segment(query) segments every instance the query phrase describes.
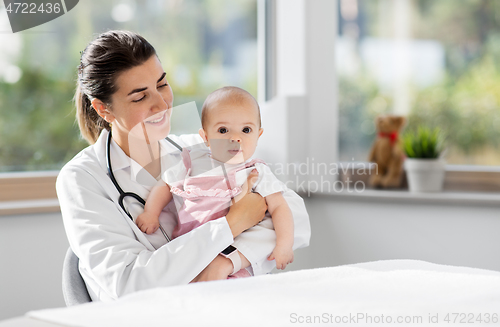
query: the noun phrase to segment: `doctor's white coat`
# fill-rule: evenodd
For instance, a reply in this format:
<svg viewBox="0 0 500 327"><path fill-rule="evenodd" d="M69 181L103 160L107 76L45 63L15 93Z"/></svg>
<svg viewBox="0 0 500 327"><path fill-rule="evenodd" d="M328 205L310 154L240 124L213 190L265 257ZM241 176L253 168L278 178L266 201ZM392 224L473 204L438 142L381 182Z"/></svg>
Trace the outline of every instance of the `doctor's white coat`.
<svg viewBox="0 0 500 327"><path fill-rule="evenodd" d="M65 165L58 176L56 187L62 213L64 225L71 248L80 259L80 271L93 301L105 301L115 299L126 294L150 288L187 284L203 270L223 249L232 244L250 261L255 275L267 273L273 269L275 262L266 259L275 247L275 236L271 219L265 219L258 225L246 231L234 239L225 217L207 223L168 243L159 230L151 235L144 235L118 204L119 193L108 176L106 161L106 141L108 132L104 130L95 144L86 148ZM156 181L150 174L141 174L140 166L127 156L113 140L110 153L113 171L118 182L125 192L135 192L145 200ZM295 229L294 249L307 246L310 238L309 218L302 199L289 189L283 194L294 216ZM161 141L162 170L180 161L180 151L166 141ZM160 224L170 236L176 221L168 206L160 215ZM183 147L201 143L201 138L193 134L180 137L169 137ZM135 200L127 201L127 207L134 218L143 211L142 206Z"/></svg>

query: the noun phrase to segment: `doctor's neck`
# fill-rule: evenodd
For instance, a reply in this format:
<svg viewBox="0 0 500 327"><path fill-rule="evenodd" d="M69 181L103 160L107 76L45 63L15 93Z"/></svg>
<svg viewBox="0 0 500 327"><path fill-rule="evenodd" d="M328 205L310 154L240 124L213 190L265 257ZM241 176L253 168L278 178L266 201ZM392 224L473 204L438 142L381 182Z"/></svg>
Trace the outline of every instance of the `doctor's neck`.
<svg viewBox="0 0 500 327"><path fill-rule="evenodd" d="M114 126L112 126L112 136L114 141L118 144L125 154L135 161L150 173L155 178L159 176L161 168L160 159L160 146L158 141L149 142L148 137L137 137L130 133L125 133L115 130Z"/></svg>

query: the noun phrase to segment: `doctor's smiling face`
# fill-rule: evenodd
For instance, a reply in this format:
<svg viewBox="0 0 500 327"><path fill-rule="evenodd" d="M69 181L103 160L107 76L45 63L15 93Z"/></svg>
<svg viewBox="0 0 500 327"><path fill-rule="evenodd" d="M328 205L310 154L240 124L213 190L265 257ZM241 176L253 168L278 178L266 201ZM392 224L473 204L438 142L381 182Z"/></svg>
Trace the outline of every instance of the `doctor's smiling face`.
<svg viewBox="0 0 500 327"><path fill-rule="evenodd" d="M142 64L129 69L119 74L116 80L116 91L111 98L111 103L107 105L97 100L93 105L101 116L112 125L113 139L125 150L128 146L130 137L145 139L151 143L166 137L170 130L170 119L173 102L173 92L167 80L166 75L156 55L154 55Z"/></svg>

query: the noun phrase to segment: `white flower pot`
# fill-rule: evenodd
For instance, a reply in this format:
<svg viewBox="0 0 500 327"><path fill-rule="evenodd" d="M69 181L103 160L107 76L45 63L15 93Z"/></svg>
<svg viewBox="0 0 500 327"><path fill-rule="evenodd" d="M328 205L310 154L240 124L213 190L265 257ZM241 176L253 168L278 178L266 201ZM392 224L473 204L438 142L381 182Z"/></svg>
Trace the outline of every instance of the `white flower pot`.
<svg viewBox="0 0 500 327"><path fill-rule="evenodd" d="M410 192L438 192L442 191L443 187L445 172L445 161L442 159L422 159L406 158L404 164L407 175L408 183Z"/></svg>

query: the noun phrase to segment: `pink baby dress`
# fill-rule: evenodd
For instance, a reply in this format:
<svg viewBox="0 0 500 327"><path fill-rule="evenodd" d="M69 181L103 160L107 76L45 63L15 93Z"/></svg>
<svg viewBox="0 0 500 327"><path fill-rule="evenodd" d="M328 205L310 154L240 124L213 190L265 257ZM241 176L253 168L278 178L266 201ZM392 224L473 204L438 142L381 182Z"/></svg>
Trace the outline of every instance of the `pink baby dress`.
<svg viewBox="0 0 500 327"><path fill-rule="evenodd" d="M182 153L183 162L187 171L185 179L174 183L170 185L171 192L181 205L178 211L178 223L172 234L174 239L211 220L225 216L229 210L231 203L231 199L238 195L241 191L240 185L237 185L235 176L236 172L253 166L257 163L264 163L262 160L254 159L244 163L228 171L226 176L222 175L218 176L214 175L191 176L192 169L191 164L191 158L188 150L184 149Z"/></svg>
<svg viewBox="0 0 500 327"><path fill-rule="evenodd" d="M264 197L277 192L282 192L286 190L286 186L274 176L269 167L262 160L254 159L238 165L226 165L211 158L208 148L190 150L184 149L182 153L182 161L165 172L162 178L170 187L177 209L178 223L173 232L172 237L176 238L209 221L225 216L229 210L232 199L241 192L241 186L246 178L245 169L255 167L259 172L258 182L254 186L255 191ZM235 278L252 276L246 269L242 269L228 278ZM208 169L210 173L205 173Z"/></svg>
<svg viewBox="0 0 500 327"><path fill-rule="evenodd" d="M207 222L224 216L228 213L232 198L236 197L242 190L238 184L237 186L235 174L239 171L253 166L257 163L263 163L262 160L255 159L240 165L223 175L195 176L191 176L192 169L191 164L191 158L188 150L184 149L182 153L183 162L187 172L185 179L174 183L170 187L171 191L176 201L181 203L178 213L178 223L172 234L173 238L178 237ZM249 272L245 269L240 270L227 279L247 277L251 276Z"/></svg>

